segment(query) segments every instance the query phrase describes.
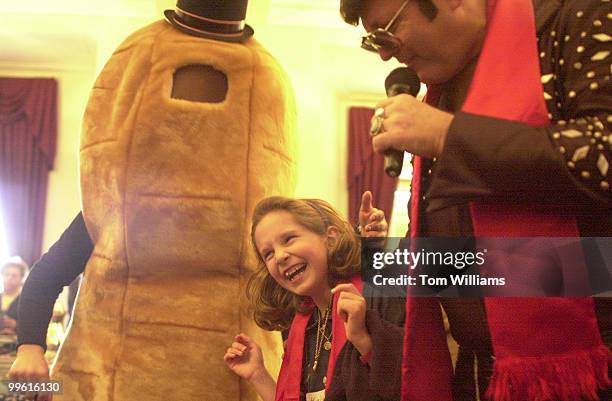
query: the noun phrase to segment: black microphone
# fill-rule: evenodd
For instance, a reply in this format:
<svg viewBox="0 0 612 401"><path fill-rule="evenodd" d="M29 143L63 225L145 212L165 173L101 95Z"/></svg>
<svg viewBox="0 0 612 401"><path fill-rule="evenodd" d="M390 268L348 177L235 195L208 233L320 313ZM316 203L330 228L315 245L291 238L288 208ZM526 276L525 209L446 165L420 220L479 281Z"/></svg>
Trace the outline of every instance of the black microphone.
<svg viewBox="0 0 612 401"><path fill-rule="evenodd" d="M385 87L388 98L400 94L409 94L415 97L420 89L420 81L415 71L406 67L395 68L385 79ZM391 177L396 177L400 175L403 163L404 152L396 149L389 149L384 152L384 168L387 175Z"/></svg>

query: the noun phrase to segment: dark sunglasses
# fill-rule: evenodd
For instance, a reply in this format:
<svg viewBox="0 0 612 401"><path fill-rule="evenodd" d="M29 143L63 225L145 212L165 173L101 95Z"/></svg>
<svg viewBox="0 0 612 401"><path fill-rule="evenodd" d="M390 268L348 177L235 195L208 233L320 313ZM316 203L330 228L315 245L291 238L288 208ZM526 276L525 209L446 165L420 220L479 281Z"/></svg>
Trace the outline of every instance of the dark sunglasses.
<svg viewBox="0 0 612 401"><path fill-rule="evenodd" d="M410 0L405 0L404 2L384 28L378 28L364 36L362 38L361 48L378 54L382 50L393 52L398 50L402 42L390 31L399 16Z"/></svg>

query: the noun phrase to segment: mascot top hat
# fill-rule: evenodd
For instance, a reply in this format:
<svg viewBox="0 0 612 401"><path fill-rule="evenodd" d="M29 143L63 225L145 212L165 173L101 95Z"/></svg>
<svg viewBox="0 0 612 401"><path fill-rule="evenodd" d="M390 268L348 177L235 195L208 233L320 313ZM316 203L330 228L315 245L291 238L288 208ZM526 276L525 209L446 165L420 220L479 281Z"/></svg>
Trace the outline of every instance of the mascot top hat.
<svg viewBox="0 0 612 401"><path fill-rule="evenodd" d="M188 34L205 38L230 42L243 42L250 38L254 32L253 28L245 23L248 0L216 0L212 1L192 0L178 0L175 10L166 10L164 14L170 23L180 30Z"/></svg>

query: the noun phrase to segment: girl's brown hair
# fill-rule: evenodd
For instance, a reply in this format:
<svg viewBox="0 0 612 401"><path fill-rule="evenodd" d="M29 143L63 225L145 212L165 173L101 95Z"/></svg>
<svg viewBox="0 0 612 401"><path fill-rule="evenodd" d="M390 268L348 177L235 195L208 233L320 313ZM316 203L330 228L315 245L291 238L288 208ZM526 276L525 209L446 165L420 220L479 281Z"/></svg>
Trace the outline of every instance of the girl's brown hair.
<svg viewBox="0 0 612 401"><path fill-rule="evenodd" d="M328 203L322 200L314 199L298 199L275 196L264 199L258 203L254 210L251 231L251 243L257 255L258 265L247 285L247 295L253 308L254 318L257 325L267 330L286 330L290 325L295 313L304 313L309 309L303 305L303 298L281 287L268 272L266 265L256 248L254 237L255 230L263 218L268 214L275 211L285 211L291 214L298 223L316 234L325 235L329 227L335 227L339 234L328 250L328 276L330 286L334 286L338 280L347 279L360 271L360 240L351 225L343 219L335 209Z"/></svg>

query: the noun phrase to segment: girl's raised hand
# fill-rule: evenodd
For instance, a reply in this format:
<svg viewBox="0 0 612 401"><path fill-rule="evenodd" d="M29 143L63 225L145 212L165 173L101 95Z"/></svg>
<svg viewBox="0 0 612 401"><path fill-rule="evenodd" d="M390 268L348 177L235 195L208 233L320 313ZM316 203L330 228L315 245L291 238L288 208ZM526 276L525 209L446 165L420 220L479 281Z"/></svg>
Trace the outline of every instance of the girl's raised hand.
<svg viewBox="0 0 612 401"><path fill-rule="evenodd" d="M372 339L365 325L366 305L366 301L353 284L340 284L332 289L332 294L339 293L337 305L337 313L343 319L346 333L347 340L351 342L360 353L362 355L366 355L372 350Z"/></svg>
<svg viewBox="0 0 612 401"><path fill-rule="evenodd" d="M262 351L258 344L243 333L235 336L235 340L227 350L224 356L224 360L229 368L236 374L242 378L249 381L255 378L265 370Z"/></svg>

